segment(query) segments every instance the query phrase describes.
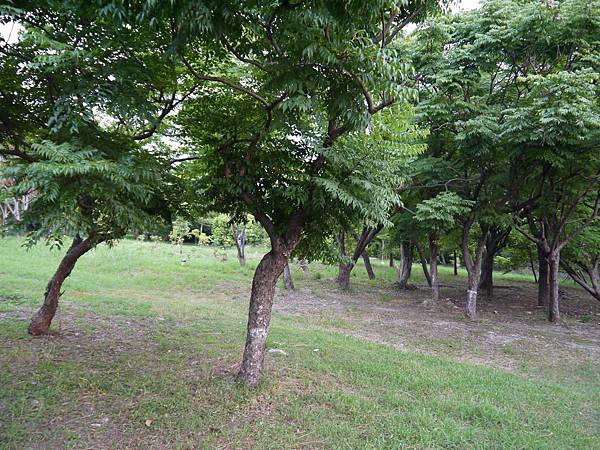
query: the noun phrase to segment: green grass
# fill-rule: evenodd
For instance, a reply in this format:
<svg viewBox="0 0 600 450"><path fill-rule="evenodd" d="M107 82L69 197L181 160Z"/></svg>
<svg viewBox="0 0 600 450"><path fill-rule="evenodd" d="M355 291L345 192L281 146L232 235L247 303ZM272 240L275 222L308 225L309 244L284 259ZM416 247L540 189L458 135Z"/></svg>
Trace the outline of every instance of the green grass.
<svg viewBox="0 0 600 450"><path fill-rule="evenodd" d="M598 384L532 380L499 370L458 362L454 359L398 350L329 330L348 327L343 320L326 318L316 321L276 313L272 324L267 347L284 349L289 355L268 354L266 377L256 391L231 381L244 341L246 298L256 258L241 269L232 253L223 263L208 248L184 247L188 262L182 265L177 249L168 245L124 241L112 249L102 247L83 258L66 284L59 321L60 335L33 339L26 335L27 317L36 309L45 284L61 255L38 246L27 253L14 238L0 242L0 449L42 448L478 448L585 449L600 448L600 390ZM299 272L295 281L301 289L325 283L335 275L335 268L319 266L303 277ZM393 268L377 267L379 280L369 281L360 269L355 272L360 286L395 281Z"/></svg>

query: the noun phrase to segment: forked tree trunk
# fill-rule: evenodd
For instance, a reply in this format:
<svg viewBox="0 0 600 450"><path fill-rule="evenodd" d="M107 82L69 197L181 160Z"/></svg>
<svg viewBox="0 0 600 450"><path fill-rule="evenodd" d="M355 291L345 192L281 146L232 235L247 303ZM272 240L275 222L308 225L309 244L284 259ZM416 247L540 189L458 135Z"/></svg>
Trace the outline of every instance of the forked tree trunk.
<svg viewBox="0 0 600 450"><path fill-rule="evenodd" d="M274 293L277 280L288 263L288 254L273 249L263 257L256 269L253 280L250 301L246 341L242 363L238 375L238 379L247 383L251 386L255 386L258 382L262 373L264 366L265 347L271 315Z"/></svg>
<svg viewBox="0 0 600 450"><path fill-rule="evenodd" d="M410 241L402 241L400 251L401 249L401 259L398 271L399 271L399 287L404 290L407 287L410 277L412 269L412 247Z"/></svg>
<svg viewBox="0 0 600 450"><path fill-rule="evenodd" d="M549 292L550 286L549 269L549 265L547 257L546 252L541 244L536 245L537 249L538 259L538 288L537 303L540 308L549 304Z"/></svg>
<svg viewBox="0 0 600 450"><path fill-rule="evenodd" d="M241 266L244 266L246 262L245 256L246 236L246 226L244 223L241 228L238 228L236 224L232 224L232 230L235 243L237 251L238 260Z"/></svg>
<svg viewBox="0 0 600 450"><path fill-rule="evenodd" d="M295 288L291 274L289 263L287 264L286 264L283 271L284 285L287 290L295 290Z"/></svg>
<svg viewBox="0 0 600 450"><path fill-rule="evenodd" d="M82 239L76 235L69 249L61 261L56 271L53 276L49 281L46 288L43 305L32 318L31 322L28 329L29 334L36 336L47 333L57 310L62 285L65 280L71 273L77 262L80 257L94 247L99 241L93 242L90 238Z"/></svg>
<svg viewBox="0 0 600 450"><path fill-rule="evenodd" d="M556 250L550 252L547 257L548 261L549 277L549 294L548 298L549 302L548 315L549 321L555 323L560 320L559 293L559 277L560 255L560 251Z"/></svg>
<svg viewBox="0 0 600 450"><path fill-rule="evenodd" d="M439 281L438 274L438 261L439 247L437 241L434 237L430 237L429 240L430 266L429 273L430 277L431 295L431 299L436 305L439 301L440 295Z"/></svg>
<svg viewBox="0 0 600 450"><path fill-rule="evenodd" d="M337 281L340 288L345 289L349 289L350 276L353 266L354 265L340 263L339 266Z"/></svg>
<svg viewBox="0 0 600 450"><path fill-rule="evenodd" d="M365 268L367 272L369 279L376 279L375 274L372 267L368 253L365 249L362 253L362 257L364 262Z"/></svg>

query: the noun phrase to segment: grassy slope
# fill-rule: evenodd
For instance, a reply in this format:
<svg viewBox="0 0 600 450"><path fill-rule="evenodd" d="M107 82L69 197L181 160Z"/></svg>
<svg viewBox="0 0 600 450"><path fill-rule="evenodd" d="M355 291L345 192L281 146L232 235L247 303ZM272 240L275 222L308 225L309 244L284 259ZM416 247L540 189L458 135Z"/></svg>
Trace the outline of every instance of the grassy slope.
<svg viewBox="0 0 600 450"><path fill-rule="evenodd" d="M216 261L209 249L187 248L189 262L182 266L172 246L123 242L112 250L102 247L83 259L67 283L59 325L61 337L32 339L25 334L27 316L33 311L61 254L38 247L26 253L13 238L0 242L0 448L88 447L173 448L224 447L291 448L600 448L600 389L592 384L536 382L496 370L456 362L449 359L400 351L328 331L314 324L278 314L273 320L268 347L285 348L289 355L269 354L267 377L257 391L250 391L229 380L242 350L246 319L243 305L229 300L247 289L256 260L242 270L232 256L225 262ZM312 271L311 277L331 277L334 269L323 267ZM380 277L392 281L394 273L379 269Z"/></svg>

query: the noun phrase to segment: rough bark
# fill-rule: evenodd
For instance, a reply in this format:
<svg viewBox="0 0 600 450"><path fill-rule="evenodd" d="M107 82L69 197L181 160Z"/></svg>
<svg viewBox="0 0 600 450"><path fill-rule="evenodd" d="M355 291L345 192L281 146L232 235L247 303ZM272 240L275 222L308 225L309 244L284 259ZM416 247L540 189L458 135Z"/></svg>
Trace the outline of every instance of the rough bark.
<svg viewBox="0 0 600 450"><path fill-rule="evenodd" d="M404 290L408 285L412 269L412 263L413 259L412 250L412 244L408 241L402 241L400 249L401 253L401 257L400 264L398 269L399 275L399 287Z"/></svg>
<svg viewBox="0 0 600 450"><path fill-rule="evenodd" d="M247 242L246 239L246 226L244 223L240 229L235 223L232 226L233 235L237 251L238 260L241 266L243 266L246 264L245 253L245 247Z"/></svg>
<svg viewBox="0 0 600 450"><path fill-rule="evenodd" d="M287 263L287 258L285 254L273 249L265 255L257 266L252 283L246 341L242 363L237 378L253 386L257 384L264 368L265 345L270 321L274 294L276 283L284 268Z"/></svg>
<svg viewBox="0 0 600 450"><path fill-rule="evenodd" d="M437 241L434 237L429 237L429 244L430 268L429 270L431 291L431 299L436 305L439 301L440 295L439 281L438 274L438 261L439 247Z"/></svg>
<svg viewBox="0 0 600 450"><path fill-rule="evenodd" d="M543 307L548 305L549 297L549 285L550 281L549 276L549 266L546 252L542 244L537 244L538 264L538 299L537 303L539 307Z"/></svg>
<svg viewBox="0 0 600 450"><path fill-rule="evenodd" d="M349 264L344 264L340 263L339 266L337 281L340 288L343 289L349 289L350 275L353 267Z"/></svg>
<svg viewBox="0 0 600 450"><path fill-rule="evenodd" d="M549 294L548 299L549 303L548 314L549 321L555 323L560 320L559 295L559 277L560 255L560 251L553 251L548 254L549 284Z"/></svg>
<svg viewBox="0 0 600 450"><path fill-rule="evenodd" d="M365 249L362 253L362 257L364 262L365 268L367 272L369 279L375 279L376 277L372 267L368 253Z"/></svg>
<svg viewBox="0 0 600 450"><path fill-rule="evenodd" d="M77 262L80 257L94 247L99 241L92 241L90 238L82 239L78 236L76 236L67 252L61 261L55 273L48 283L45 292L43 305L32 318L28 330L29 334L36 336L47 333L57 310L59 299L61 295L61 288L65 280L71 273Z"/></svg>
<svg viewBox="0 0 600 450"><path fill-rule="evenodd" d="M287 264L286 264L283 271L284 285L287 290L295 290L295 288L291 274L289 263Z"/></svg>

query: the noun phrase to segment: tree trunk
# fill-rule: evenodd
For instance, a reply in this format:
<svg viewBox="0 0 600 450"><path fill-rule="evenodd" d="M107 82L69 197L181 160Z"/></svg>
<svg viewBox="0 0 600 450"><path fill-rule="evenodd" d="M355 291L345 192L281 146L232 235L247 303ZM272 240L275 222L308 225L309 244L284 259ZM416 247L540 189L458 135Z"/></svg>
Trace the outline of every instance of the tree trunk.
<svg viewBox="0 0 600 450"><path fill-rule="evenodd" d="M339 263L339 270L337 280L339 287L343 289L349 289L350 276L353 266L354 265Z"/></svg>
<svg viewBox="0 0 600 450"><path fill-rule="evenodd" d="M305 259L300 259L299 264L301 270L306 273L309 269L308 265L308 261Z"/></svg>
<svg viewBox="0 0 600 450"><path fill-rule="evenodd" d="M295 286L294 286L291 274L289 263L287 264L286 264L283 271L284 285L287 290L295 290Z"/></svg>
<svg viewBox="0 0 600 450"><path fill-rule="evenodd" d="M550 281L549 276L549 265L546 252L542 245L537 245L538 261L538 306L542 307L548 305L549 295L549 285Z"/></svg>
<svg viewBox="0 0 600 450"><path fill-rule="evenodd" d="M549 306L548 310L549 314L549 321L555 323L560 320L559 297L559 277L560 255L560 251L556 250L551 252L548 254L549 284Z"/></svg>
<svg viewBox="0 0 600 450"><path fill-rule="evenodd" d="M369 279L375 279L375 274L373 270L367 250L362 251L362 257L364 262L365 268L367 272Z"/></svg>
<svg viewBox="0 0 600 450"><path fill-rule="evenodd" d="M404 290L407 286L410 278L412 267L412 247L410 241L402 241L401 246L401 260L399 268L399 287Z"/></svg>
<svg viewBox="0 0 600 450"><path fill-rule="evenodd" d="M393 254L390 250L389 261L389 267L395 267L394 259Z"/></svg>
<svg viewBox="0 0 600 450"><path fill-rule="evenodd" d="M458 258L456 250L454 250L453 265L453 272L454 276L457 276L458 274Z"/></svg>
<svg viewBox="0 0 600 450"><path fill-rule="evenodd" d="M288 258L283 252L272 250L263 257L256 269L253 280L250 301L246 343L241 367L237 377L251 386L256 386L262 373L264 366L265 345L270 321L275 287L278 279L288 262Z"/></svg>
<svg viewBox="0 0 600 450"><path fill-rule="evenodd" d="M232 224L233 235L237 250L237 254L238 260L241 266L244 266L246 262L245 256L246 236L246 226L247 225L243 224L241 229L238 229L237 224Z"/></svg>
<svg viewBox="0 0 600 450"><path fill-rule="evenodd" d="M427 261L424 255L423 249L422 249L421 245L417 242L415 245L417 249L419 256L424 275L428 284L429 288L430 287L432 286L432 282L428 267L427 266Z"/></svg>
<svg viewBox="0 0 600 450"><path fill-rule="evenodd" d="M31 322L28 329L28 333L35 336L41 335L47 333L57 310L62 285L65 280L71 273L79 258L84 254L95 246L99 241L94 242L88 238L83 240L77 235L74 239L69 249L61 261L56 271L53 276L49 281L46 288L43 305L32 318Z"/></svg>
<svg viewBox="0 0 600 450"><path fill-rule="evenodd" d="M463 224L462 243L462 248L464 264L468 275L468 280L467 299L465 309L466 316L471 319L476 319L477 315L477 303L478 287L480 282L483 254L489 230L482 228L480 237L477 242L475 250L474 259L469 248L469 239L474 220L472 217Z"/></svg>
<svg viewBox="0 0 600 450"><path fill-rule="evenodd" d="M482 265L481 282L480 280L479 288L485 291L487 297L493 297L493 273L494 255L492 251L486 249L483 256Z"/></svg>
<svg viewBox="0 0 600 450"><path fill-rule="evenodd" d="M430 236L429 240L430 266L429 275L430 273L431 299L436 305L439 301L440 293L439 285L438 272L438 259L439 247L437 242L435 238L431 237Z"/></svg>

